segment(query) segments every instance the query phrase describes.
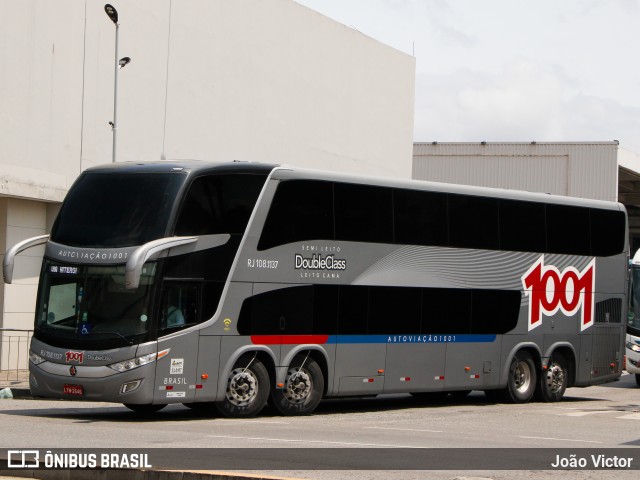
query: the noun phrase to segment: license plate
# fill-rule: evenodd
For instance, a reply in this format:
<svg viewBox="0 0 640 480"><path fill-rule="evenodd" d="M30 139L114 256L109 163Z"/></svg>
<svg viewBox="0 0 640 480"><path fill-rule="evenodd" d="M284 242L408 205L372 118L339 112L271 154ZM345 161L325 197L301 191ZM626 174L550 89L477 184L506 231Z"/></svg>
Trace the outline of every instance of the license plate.
<svg viewBox="0 0 640 480"><path fill-rule="evenodd" d="M63 393L69 395L84 395L84 390L82 385L77 385L65 384L63 388Z"/></svg>

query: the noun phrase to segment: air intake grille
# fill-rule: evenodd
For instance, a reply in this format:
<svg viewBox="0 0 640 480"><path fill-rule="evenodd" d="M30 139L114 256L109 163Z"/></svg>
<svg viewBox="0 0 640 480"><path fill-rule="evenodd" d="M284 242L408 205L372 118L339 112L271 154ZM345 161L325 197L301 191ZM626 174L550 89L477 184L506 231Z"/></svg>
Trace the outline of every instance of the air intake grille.
<svg viewBox="0 0 640 480"><path fill-rule="evenodd" d="M617 324L621 323L622 299L618 298L611 298L606 300L596 303L596 308L595 323L601 323Z"/></svg>

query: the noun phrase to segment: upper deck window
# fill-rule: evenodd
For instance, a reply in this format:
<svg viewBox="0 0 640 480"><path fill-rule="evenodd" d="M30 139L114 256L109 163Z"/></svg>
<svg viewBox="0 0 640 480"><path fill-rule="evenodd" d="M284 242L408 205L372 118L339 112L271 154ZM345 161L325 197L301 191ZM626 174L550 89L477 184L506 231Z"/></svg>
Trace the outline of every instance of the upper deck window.
<svg viewBox="0 0 640 480"><path fill-rule="evenodd" d="M232 234L243 234L258 197L266 179L266 175L248 174L215 174L196 178L191 185L179 213L175 229L175 235L201 235L225 233Z"/></svg>
<svg viewBox="0 0 640 480"><path fill-rule="evenodd" d="M83 174L70 190L64 202L52 231L51 239L58 243L73 246L107 248L141 245L164 236L175 199L179 189L186 177L180 173L131 173L127 174L115 173L96 173Z"/></svg>
<svg viewBox="0 0 640 480"><path fill-rule="evenodd" d="M313 180L287 180L280 183L273 199L258 245L259 251L299 241L325 240L450 247L455 248L553 253L577 255L609 256L621 253L625 245L626 216L624 211L503 198L470 195L451 192L440 192Z"/></svg>

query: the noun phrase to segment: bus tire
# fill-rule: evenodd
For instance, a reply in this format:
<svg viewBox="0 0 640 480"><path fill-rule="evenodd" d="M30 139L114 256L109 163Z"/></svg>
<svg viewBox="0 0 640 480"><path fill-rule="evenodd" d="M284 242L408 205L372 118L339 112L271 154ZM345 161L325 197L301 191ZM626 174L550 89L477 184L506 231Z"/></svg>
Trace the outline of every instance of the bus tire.
<svg viewBox="0 0 640 480"><path fill-rule="evenodd" d="M127 408L135 412L145 414L149 414L157 412L166 407L166 404L132 404L124 403L123 405Z"/></svg>
<svg viewBox="0 0 640 480"><path fill-rule="evenodd" d="M640 388L640 374L635 374L635 379L637 386L639 386Z"/></svg>
<svg viewBox="0 0 640 480"><path fill-rule="evenodd" d="M269 376L265 366L255 357L244 355L236 364L227 379L225 396L224 400L216 403L217 410L224 416L231 418L252 417L257 415L265 406L269 393Z"/></svg>
<svg viewBox="0 0 640 480"><path fill-rule="evenodd" d="M510 403L526 403L530 401L535 392L537 383L536 382L537 378L535 364L530 354L525 351L520 351L514 357L510 366L507 384L505 391L506 400Z"/></svg>
<svg viewBox="0 0 640 480"><path fill-rule="evenodd" d="M321 400L324 389L324 378L321 370L319 366L312 358L301 355L297 355L293 360L287 371L284 388L273 388L271 391L271 404L280 414L289 416L294 415L307 415L313 412Z"/></svg>
<svg viewBox="0 0 640 480"><path fill-rule="evenodd" d="M541 401L546 402L556 402L561 400L566 390L568 383L568 372L567 363L563 355L557 353L552 355L548 368L540 373L540 377L536 391L536 398Z"/></svg>

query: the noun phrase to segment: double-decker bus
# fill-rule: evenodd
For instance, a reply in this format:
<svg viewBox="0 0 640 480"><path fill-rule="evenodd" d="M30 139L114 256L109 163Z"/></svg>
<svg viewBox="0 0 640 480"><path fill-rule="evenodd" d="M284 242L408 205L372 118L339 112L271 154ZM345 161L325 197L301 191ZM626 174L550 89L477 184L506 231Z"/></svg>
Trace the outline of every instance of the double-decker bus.
<svg viewBox="0 0 640 480"><path fill-rule="evenodd" d="M540 194L413 181L379 179L251 163L164 162L145 164L116 164L88 169L80 175L66 196L50 235L29 239L9 249L4 261L5 282L11 282L15 255L29 246L46 243L38 291L34 333L30 351L30 387L34 396L119 402L136 411L154 411L173 403L216 409L228 417L256 416L268 401L282 415L309 414L324 397L409 393L421 397L480 390L498 401L560 400L567 387L593 385L618 379L623 365L629 251L626 212L621 204Z"/></svg>
<svg viewBox="0 0 640 480"><path fill-rule="evenodd" d="M640 386L640 250L638 250L630 263L631 270L630 271L631 276L629 302L628 318L626 342L626 369L628 373L635 374L636 385Z"/></svg>

